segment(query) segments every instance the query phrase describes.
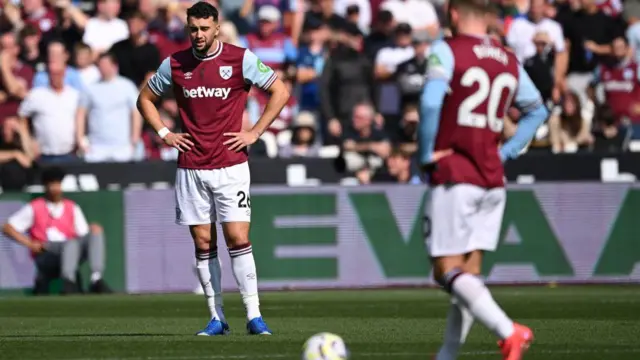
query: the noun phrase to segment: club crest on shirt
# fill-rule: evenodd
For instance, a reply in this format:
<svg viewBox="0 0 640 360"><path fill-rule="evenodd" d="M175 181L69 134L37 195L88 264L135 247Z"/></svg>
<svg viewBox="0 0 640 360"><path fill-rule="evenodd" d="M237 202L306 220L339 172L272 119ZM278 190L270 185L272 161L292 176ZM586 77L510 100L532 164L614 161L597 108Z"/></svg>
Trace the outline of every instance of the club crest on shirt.
<svg viewBox="0 0 640 360"><path fill-rule="evenodd" d="M220 66L219 69L219 73L222 79L227 80L232 77L232 66Z"/></svg>

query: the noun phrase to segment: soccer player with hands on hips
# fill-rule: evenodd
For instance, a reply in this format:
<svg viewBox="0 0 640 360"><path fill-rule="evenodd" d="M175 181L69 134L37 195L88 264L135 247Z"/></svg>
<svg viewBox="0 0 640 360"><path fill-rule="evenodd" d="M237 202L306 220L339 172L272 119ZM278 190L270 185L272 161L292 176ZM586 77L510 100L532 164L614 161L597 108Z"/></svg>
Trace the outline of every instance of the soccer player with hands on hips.
<svg viewBox="0 0 640 360"><path fill-rule="evenodd" d="M179 51L164 60L157 71L141 91L138 100L138 107L144 117L166 144L180 150L175 185L176 209L176 224L188 226L194 242L198 277L203 287L211 318L207 326L196 335L214 336L226 334L230 330L224 316L221 286L221 270L218 255L215 222L221 223L231 261L231 266L247 312L247 331L251 334L271 334L260 313L256 268L249 236L251 212L250 193L250 177L247 147L256 142L277 116L289 99L288 90L272 69L265 65L249 50L219 41L218 9L206 2L198 2L187 10L187 28L192 45L190 49ZM260 119L251 129L243 128L243 113L251 85L270 92L271 97ZM182 133L173 133L164 126L154 103L171 90L178 104L182 125Z"/></svg>
<svg viewBox="0 0 640 360"><path fill-rule="evenodd" d="M488 0L450 0L448 14L454 35L450 38L436 42L431 47L426 82L421 99L421 117L419 135L421 163L429 170L430 198L425 207L427 246L432 259L434 279L451 295L451 304L448 315L444 343L435 357L436 360L455 359L474 321L478 321L498 337L502 355L505 360L519 360L533 339L533 333L530 329L511 320L494 300L489 290L480 278L483 253L497 248L506 198L503 162L516 157L533 137L537 128L547 119L548 113L535 86L514 55L487 35ZM513 104L523 113L514 136L500 147L504 115Z"/></svg>

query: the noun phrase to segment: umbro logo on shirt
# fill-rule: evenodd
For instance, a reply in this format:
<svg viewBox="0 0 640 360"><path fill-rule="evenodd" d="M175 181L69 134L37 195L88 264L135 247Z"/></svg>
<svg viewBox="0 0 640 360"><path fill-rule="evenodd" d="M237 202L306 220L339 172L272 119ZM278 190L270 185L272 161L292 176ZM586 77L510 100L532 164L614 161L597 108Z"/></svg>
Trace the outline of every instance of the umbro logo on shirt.
<svg viewBox="0 0 640 360"><path fill-rule="evenodd" d="M226 100L230 93L231 87L223 88L209 88L202 86L198 86L197 88L189 89L183 87L183 94L185 98L212 98L210 97L219 98Z"/></svg>

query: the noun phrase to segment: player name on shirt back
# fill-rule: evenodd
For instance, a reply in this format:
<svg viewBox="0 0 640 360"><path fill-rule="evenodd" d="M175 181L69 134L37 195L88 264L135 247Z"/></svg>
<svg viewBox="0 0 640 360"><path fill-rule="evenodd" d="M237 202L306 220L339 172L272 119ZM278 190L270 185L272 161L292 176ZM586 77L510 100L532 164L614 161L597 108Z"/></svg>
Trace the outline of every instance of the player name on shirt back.
<svg viewBox="0 0 640 360"><path fill-rule="evenodd" d="M495 60L505 65L507 65L509 61L507 54L502 48L490 45L481 44L473 46L473 51L478 59L490 58Z"/></svg>
<svg viewBox="0 0 640 360"><path fill-rule="evenodd" d="M220 98L224 100L229 96L231 89L230 87L222 88L211 88L203 86L199 86L195 88L189 89L183 87L183 94L185 98Z"/></svg>

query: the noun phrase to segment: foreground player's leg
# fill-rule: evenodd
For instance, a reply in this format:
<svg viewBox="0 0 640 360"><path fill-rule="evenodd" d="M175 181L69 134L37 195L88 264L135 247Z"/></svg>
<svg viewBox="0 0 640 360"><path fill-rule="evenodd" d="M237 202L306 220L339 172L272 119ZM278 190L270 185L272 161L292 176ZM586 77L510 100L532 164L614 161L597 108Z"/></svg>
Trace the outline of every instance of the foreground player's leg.
<svg viewBox="0 0 640 360"><path fill-rule="evenodd" d="M208 307L210 314L210 320L206 328L196 334L198 335L209 336L222 335L230 329L226 323L222 309L223 304L221 286L221 270L217 250L215 227L208 224L198 225L190 226L190 231L196 247L196 265L198 277L203 288Z"/></svg>
<svg viewBox="0 0 640 360"><path fill-rule="evenodd" d="M270 335L271 331L264 322L260 310L260 305L258 291L256 267L249 236L250 222L228 222L222 224L225 237L229 251L233 273L243 300L247 314L247 329L250 334Z"/></svg>
<svg viewBox="0 0 640 360"><path fill-rule="evenodd" d="M455 298L452 298L450 307L447 318L447 323L445 331L443 344L435 358L437 360L452 360L457 359L458 354L461 347L464 343L474 321L473 317L467 308L459 304Z"/></svg>
<svg viewBox="0 0 640 360"><path fill-rule="evenodd" d="M464 262L460 257L443 257L434 259L436 277L440 283L459 303L467 308L474 318L493 332L502 340L500 343L506 360L517 360L521 358L522 351L527 348L534 335L528 328L514 323L504 312L494 300L489 290L479 278L462 270Z"/></svg>

